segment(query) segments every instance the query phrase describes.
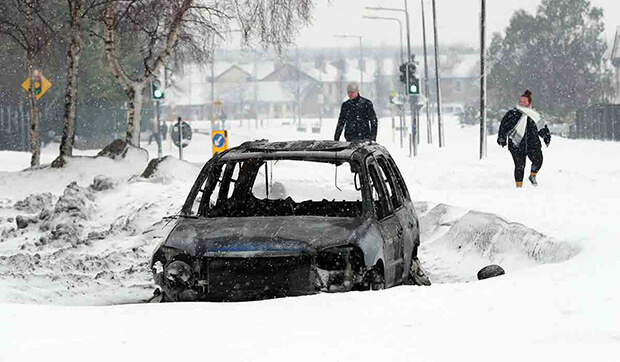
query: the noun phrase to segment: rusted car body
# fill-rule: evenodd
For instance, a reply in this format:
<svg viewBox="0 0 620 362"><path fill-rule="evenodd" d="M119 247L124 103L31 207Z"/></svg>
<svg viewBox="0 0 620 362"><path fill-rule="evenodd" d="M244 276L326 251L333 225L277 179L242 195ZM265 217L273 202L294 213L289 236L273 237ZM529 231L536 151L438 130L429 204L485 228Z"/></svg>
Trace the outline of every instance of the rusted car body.
<svg viewBox="0 0 620 362"><path fill-rule="evenodd" d="M155 282L161 289L163 301L223 300L228 301L356 290L379 289L402 284L431 284L420 267L417 253L419 242L418 220L404 181L395 163L385 148L373 142L352 143L329 141L268 142L263 140L245 143L213 157L202 169L185 202L175 226L153 255L151 266ZM323 194L326 182L314 183L313 177L334 179L333 196L305 198L316 188ZM295 179L303 171L312 172L311 177ZM308 165L313 165L325 171L317 171ZM274 170L283 177L273 176Z"/></svg>

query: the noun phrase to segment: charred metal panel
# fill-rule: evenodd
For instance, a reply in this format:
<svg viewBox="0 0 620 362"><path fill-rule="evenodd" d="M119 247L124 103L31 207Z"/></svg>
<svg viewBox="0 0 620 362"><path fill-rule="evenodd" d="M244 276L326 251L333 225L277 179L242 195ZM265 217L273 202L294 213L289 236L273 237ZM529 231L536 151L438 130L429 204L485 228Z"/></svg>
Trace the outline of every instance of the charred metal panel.
<svg viewBox="0 0 620 362"><path fill-rule="evenodd" d="M298 256L249 258L204 258L202 262L202 274L200 283L207 298L222 298L227 300L274 296L302 295L316 292L315 283L315 274L311 268L312 261L310 255L296 255Z"/></svg>
<svg viewBox="0 0 620 362"><path fill-rule="evenodd" d="M237 218L213 218L185 219L181 220L168 237L165 245L182 250L193 256L200 257L209 250L227 247L235 243L247 243L260 244L271 249L294 248L298 250L308 247L315 249L351 244L353 240L365 234L369 220L358 218L333 218L323 217L259 217ZM371 242L377 243L381 236L377 229L373 234L377 238ZM258 249L260 245L252 247Z"/></svg>

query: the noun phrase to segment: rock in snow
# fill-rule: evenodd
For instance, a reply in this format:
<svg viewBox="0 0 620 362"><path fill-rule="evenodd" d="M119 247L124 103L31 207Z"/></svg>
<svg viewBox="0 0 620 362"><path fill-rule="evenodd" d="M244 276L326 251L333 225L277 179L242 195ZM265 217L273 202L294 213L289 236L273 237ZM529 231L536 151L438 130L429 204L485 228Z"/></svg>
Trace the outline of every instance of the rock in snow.
<svg viewBox="0 0 620 362"><path fill-rule="evenodd" d="M89 186L89 190L93 191L94 192L102 191L112 189L116 186L116 181L113 179L104 175L98 175L93 178L93 183Z"/></svg>
<svg viewBox="0 0 620 362"><path fill-rule="evenodd" d="M37 194L32 194L27 197L26 198L15 203L13 207L17 210L22 211L29 213L36 213L52 205L53 201L53 197L51 193L47 193Z"/></svg>

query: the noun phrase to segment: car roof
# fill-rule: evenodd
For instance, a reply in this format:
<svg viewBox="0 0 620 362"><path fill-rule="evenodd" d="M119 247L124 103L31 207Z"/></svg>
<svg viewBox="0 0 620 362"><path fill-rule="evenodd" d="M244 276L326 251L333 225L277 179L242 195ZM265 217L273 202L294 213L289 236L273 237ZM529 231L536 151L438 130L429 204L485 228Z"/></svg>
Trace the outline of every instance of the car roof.
<svg viewBox="0 0 620 362"><path fill-rule="evenodd" d="M363 158L368 154L378 150L386 155L390 155L385 148L375 142L367 141L348 142L324 140L303 140L272 142L265 140L257 140L244 143L236 147L230 149L221 155L221 161L225 162L231 160L256 159L291 159L313 161L327 162L350 161L359 157Z"/></svg>

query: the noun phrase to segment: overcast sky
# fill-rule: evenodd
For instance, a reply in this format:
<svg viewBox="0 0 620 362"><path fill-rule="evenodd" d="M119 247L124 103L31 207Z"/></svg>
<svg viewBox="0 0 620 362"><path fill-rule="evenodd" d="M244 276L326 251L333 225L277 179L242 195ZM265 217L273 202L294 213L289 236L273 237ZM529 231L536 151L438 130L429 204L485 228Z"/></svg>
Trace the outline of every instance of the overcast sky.
<svg viewBox="0 0 620 362"><path fill-rule="evenodd" d="M316 0L317 6L314 13L314 20L311 27L303 30L297 42L300 47L350 47L359 44L357 39L335 38L335 34L361 35L364 40L364 46L398 45L398 22L392 21L362 19L366 6L404 8L404 0L330 0ZM438 34L440 43L479 45L479 22L480 0L436 0L437 8ZM491 32L504 32L510 18L516 10L523 9L534 15L541 0L487 0L488 31L487 39L491 39ZM603 8L605 17L606 39L612 42L616 27L620 25L620 0L591 0L592 4ZM412 37L412 46L421 45L422 38L421 17L421 0L408 0ZM427 35L427 41L432 43L432 0L425 0ZM405 17L397 12L377 11L365 12L369 15ZM405 23L403 19L403 34L405 34Z"/></svg>

